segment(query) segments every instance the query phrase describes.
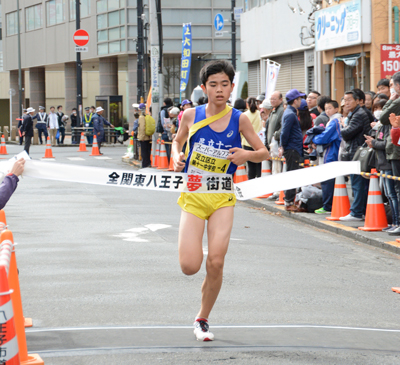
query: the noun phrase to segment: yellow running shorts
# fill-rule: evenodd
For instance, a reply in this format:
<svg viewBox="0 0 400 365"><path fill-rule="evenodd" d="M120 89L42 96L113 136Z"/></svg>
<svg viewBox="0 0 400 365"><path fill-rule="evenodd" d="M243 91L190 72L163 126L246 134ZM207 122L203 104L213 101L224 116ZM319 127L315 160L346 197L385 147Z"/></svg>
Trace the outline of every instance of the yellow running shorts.
<svg viewBox="0 0 400 365"><path fill-rule="evenodd" d="M224 193L181 193L177 203L184 211L192 214L203 220L208 220L211 215L217 210L224 207L235 206L236 202L236 197L234 194Z"/></svg>

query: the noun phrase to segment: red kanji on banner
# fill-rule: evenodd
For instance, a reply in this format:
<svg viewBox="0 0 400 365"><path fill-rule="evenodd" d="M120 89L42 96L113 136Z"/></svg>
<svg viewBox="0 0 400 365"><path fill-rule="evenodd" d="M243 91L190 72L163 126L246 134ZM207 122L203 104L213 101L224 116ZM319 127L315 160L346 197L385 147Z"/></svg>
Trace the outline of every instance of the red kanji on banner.
<svg viewBox="0 0 400 365"><path fill-rule="evenodd" d="M198 190L202 185L201 181L202 177L203 176L197 175L188 175L188 181L187 186L188 190L192 192Z"/></svg>

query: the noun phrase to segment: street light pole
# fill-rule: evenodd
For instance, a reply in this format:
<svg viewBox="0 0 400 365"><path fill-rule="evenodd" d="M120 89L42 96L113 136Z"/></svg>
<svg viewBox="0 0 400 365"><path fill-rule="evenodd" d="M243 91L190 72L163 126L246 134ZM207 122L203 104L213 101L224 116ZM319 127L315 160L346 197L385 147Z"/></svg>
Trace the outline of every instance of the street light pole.
<svg viewBox="0 0 400 365"><path fill-rule="evenodd" d="M21 60L21 56L20 27L20 15L19 4L19 0L17 0L17 15L18 35L18 79L19 99L19 104L18 111L19 115L18 117L22 116L22 102L23 104L22 97L22 79ZM11 129L10 132L11 134Z"/></svg>
<svg viewBox="0 0 400 365"><path fill-rule="evenodd" d="M232 50L232 65L235 71L236 71L236 23L234 11L236 3L236 0L231 0L231 30Z"/></svg>
<svg viewBox="0 0 400 365"><path fill-rule="evenodd" d="M138 35L137 40L137 55L138 59L137 64L137 102L139 103L143 102L144 93L143 88L143 65L144 53L143 30L143 21L142 16L144 9L143 4L143 0L137 0L137 31Z"/></svg>
<svg viewBox="0 0 400 365"><path fill-rule="evenodd" d="M82 104L83 103L82 98L82 69L81 52L76 52L76 64L77 86L77 103L78 113L80 121L80 124L82 121L82 117L83 113ZM80 0L75 0L76 6L76 30L80 30Z"/></svg>

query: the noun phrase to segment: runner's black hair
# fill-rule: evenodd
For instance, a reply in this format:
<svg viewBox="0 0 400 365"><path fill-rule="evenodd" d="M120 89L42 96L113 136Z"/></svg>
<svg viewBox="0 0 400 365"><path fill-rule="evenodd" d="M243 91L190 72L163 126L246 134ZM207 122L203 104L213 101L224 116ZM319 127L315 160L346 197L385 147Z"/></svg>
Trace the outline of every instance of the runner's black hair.
<svg viewBox="0 0 400 365"><path fill-rule="evenodd" d="M211 61L205 64L202 68L200 72L200 79L203 85L205 85L208 80L208 78L212 75L220 73L224 73L228 76L231 83L233 83L233 80L235 75L235 71L231 63L225 60L214 60L216 61Z"/></svg>

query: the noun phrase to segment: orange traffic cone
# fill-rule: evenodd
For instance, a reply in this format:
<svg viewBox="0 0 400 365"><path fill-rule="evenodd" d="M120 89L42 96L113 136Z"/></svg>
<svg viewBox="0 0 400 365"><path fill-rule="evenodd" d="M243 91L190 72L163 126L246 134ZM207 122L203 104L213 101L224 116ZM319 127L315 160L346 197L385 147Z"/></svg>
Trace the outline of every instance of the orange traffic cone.
<svg viewBox="0 0 400 365"><path fill-rule="evenodd" d="M172 147L171 149L171 153L169 165L168 171L174 171L174 165L173 156Z"/></svg>
<svg viewBox="0 0 400 365"><path fill-rule="evenodd" d="M19 288L18 274L15 256L13 252L14 247L12 233L7 230L2 233L0 238L2 250L0 256L9 263L7 268L5 266L0 265L0 292L4 293L6 284L8 289L13 286L9 292L11 295L11 314L16 314L8 317L8 319L12 317L14 330L16 333L15 345L18 351L19 349L19 359L15 362L5 362L8 364L15 364L26 365L30 364L35 365L40 365L45 364L38 354L28 354L27 349L24 318L23 319L21 298ZM2 269L6 275L6 268L8 269L8 282L5 282L2 274ZM10 357L7 350L7 358L11 358ZM2 353L0 353L0 360L2 360ZM3 249L6 250L3 257ZM0 299L0 305L3 305ZM7 275L5 279L7 281Z"/></svg>
<svg viewBox="0 0 400 365"><path fill-rule="evenodd" d="M97 136L95 135L93 136L92 153L91 152L90 156L100 156L97 140Z"/></svg>
<svg viewBox="0 0 400 365"><path fill-rule="evenodd" d="M304 168L310 167L310 160L309 159L305 159L304 162Z"/></svg>
<svg viewBox="0 0 400 365"><path fill-rule="evenodd" d="M331 216L326 218L327 220L334 221L339 221L341 217L347 216L350 212L350 203L348 195L347 190L346 184L344 176L340 176L336 178L335 183L333 202L332 207Z"/></svg>
<svg viewBox="0 0 400 365"><path fill-rule="evenodd" d="M152 146L151 151L150 160L151 158L151 166L154 167L155 157L156 151L155 147L156 149L156 144L153 140L151 141L150 141Z"/></svg>
<svg viewBox="0 0 400 365"><path fill-rule="evenodd" d="M12 232L8 230L6 230L1 233L0 241L2 242L8 240L12 243L13 247L11 257L8 279L9 287L14 291L11 295L13 307L13 309L15 316L15 325L18 333L18 329L24 327L32 327L33 323L31 318L25 318L23 315L22 302L21 298L19 281L17 265L15 251L15 247Z"/></svg>
<svg viewBox="0 0 400 365"><path fill-rule="evenodd" d="M400 294L400 287L392 287L392 291L397 293Z"/></svg>
<svg viewBox="0 0 400 365"><path fill-rule="evenodd" d="M13 291L9 289L6 268L4 265L0 265L0 305L2 309L0 313L1 333L2 342L0 356L0 362L9 365L20 365L19 348L18 340L16 332L13 312L13 308L10 295ZM1 255L2 257L6 247L2 245ZM8 257L10 253L3 255ZM8 247L11 251L11 246Z"/></svg>
<svg viewBox="0 0 400 365"><path fill-rule="evenodd" d="M285 195L284 191L281 191L279 195L279 197L278 201L275 201L275 204L280 205L285 205L285 203L284 199ZM283 164L283 168L282 173L288 172L287 171L286 161L284 159Z"/></svg>
<svg viewBox="0 0 400 365"><path fill-rule="evenodd" d="M80 143L78 152L88 152L86 148L85 137L83 132L82 131L81 136Z"/></svg>
<svg viewBox="0 0 400 365"><path fill-rule="evenodd" d="M8 155L6 146L5 141L4 135L2 135L1 140L0 155Z"/></svg>
<svg viewBox="0 0 400 365"><path fill-rule="evenodd" d="M157 169L168 169L168 159L164 142L162 139L161 144L160 153L159 157L159 161Z"/></svg>
<svg viewBox="0 0 400 365"><path fill-rule="evenodd" d="M6 229L7 229L7 223L5 213L3 209L1 209L0 212L0 232Z"/></svg>
<svg viewBox="0 0 400 365"><path fill-rule="evenodd" d="M244 164L239 166L238 166L233 178L234 183L237 184L248 180L248 178L246 170L246 165Z"/></svg>
<svg viewBox="0 0 400 365"><path fill-rule="evenodd" d="M50 137L47 137L47 141L45 155L43 158L54 158L53 153L52 155L52 150L50 141Z"/></svg>
<svg viewBox="0 0 400 365"><path fill-rule="evenodd" d="M261 177L270 176L271 174L271 162L266 160L264 161L262 161L262 173ZM266 198L267 198L273 195L271 192L270 194L266 194L262 196L258 197L263 199Z"/></svg>
<svg viewBox="0 0 400 365"><path fill-rule="evenodd" d="M368 196L367 207L364 227L359 227L360 230L367 231L380 231L384 228L388 227L387 219L385 210L379 186L379 181L378 176L372 175L378 171L376 169L372 169L371 172L369 189Z"/></svg>

